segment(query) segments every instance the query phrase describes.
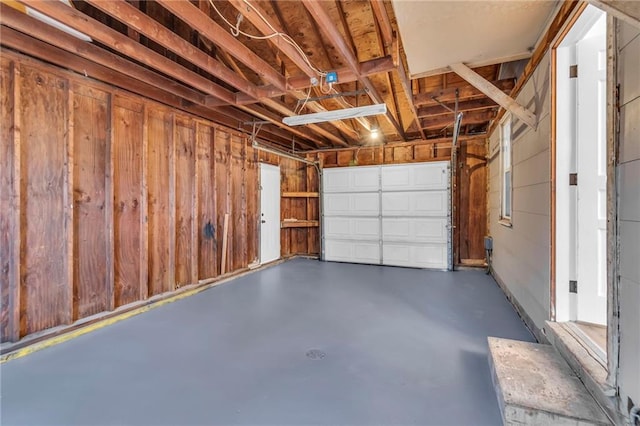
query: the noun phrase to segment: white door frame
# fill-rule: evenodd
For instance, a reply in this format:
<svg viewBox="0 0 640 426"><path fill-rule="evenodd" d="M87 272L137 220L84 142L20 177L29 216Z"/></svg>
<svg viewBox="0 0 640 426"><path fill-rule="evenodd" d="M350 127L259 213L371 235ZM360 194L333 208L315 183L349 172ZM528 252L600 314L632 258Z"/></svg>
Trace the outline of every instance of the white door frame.
<svg viewBox="0 0 640 426"><path fill-rule="evenodd" d="M615 99L617 76L615 54L617 50L614 18L609 15L607 21L607 164L607 308L607 384L613 388L617 388L618 354L619 349L618 338L618 318L615 313L619 303L617 294L619 283L616 277L618 253L617 240L616 147L618 143L616 124L618 117ZM557 159L565 147L561 142L572 129L558 129L558 111L567 107L561 103L566 97L558 93L558 71L559 67L557 50L567 32L554 42L552 53L552 81L552 192L551 273L550 316L552 321L567 321L569 314L569 294L568 265L566 265L568 236L558 230L569 229L567 222L558 215L562 208L567 208L567 203L561 203L569 198L567 193L557 192L563 187L568 189L568 166L563 167L559 165ZM586 8L578 11L578 15L585 12Z"/></svg>
<svg viewBox="0 0 640 426"><path fill-rule="evenodd" d="M279 259L281 247L280 242L280 167L264 163L260 163L260 227L259 239L260 243L260 263L263 264ZM270 174L274 174L278 178L271 180L264 177ZM270 233L274 234L271 237L276 239L270 242L269 234ZM273 247L269 246L271 242L275 245ZM270 253L265 253L268 249Z"/></svg>

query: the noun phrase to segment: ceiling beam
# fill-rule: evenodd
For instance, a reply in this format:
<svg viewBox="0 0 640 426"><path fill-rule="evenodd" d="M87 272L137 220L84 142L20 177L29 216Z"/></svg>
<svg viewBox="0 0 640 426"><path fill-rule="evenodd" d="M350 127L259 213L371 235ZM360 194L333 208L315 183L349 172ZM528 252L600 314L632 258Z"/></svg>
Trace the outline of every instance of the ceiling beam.
<svg viewBox="0 0 640 426"><path fill-rule="evenodd" d="M233 6L255 26L264 35L269 35L274 33L274 28L279 34L284 32L279 23L273 21L269 19L267 13L258 5L254 1L232 0L229 2ZM319 76L304 60L298 51L291 45L278 36L269 39L278 50L288 57L310 77L317 77L319 81ZM359 139L359 133L342 121L330 122L330 124L349 136L354 141ZM326 108L319 103L313 101L305 104L312 112L326 112ZM292 90L289 94L298 100L304 101L307 97L307 94L297 90ZM302 68L306 65L306 70Z"/></svg>
<svg viewBox="0 0 640 426"><path fill-rule="evenodd" d="M212 19L198 8L187 1L161 0L157 0L162 6L181 19L220 48L226 51L242 63L246 65L263 79L282 91L286 91L286 83L285 78L268 63L251 50L227 30L219 25ZM262 96L268 96L266 93Z"/></svg>
<svg viewBox="0 0 640 426"><path fill-rule="evenodd" d="M275 33L285 33L278 23L269 20L268 15L264 9L254 0L229 0L229 3L235 8L264 35L271 35ZM318 73L310 66L298 50L280 36L276 36L268 39L271 44L286 56L309 77L319 77Z"/></svg>
<svg viewBox="0 0 640 426"><path fill-rule="evenodd" d="M461 100L477 97L482 97L486 96L483 92L471 85L467 85L460 87L452 87L414 95L413 99L415 106L432 105L436 105L437 101L434 98L441 102L454 102L456 99L456 91L458 94L458 99ZM508 92L512 90L515 85L514 79L502 79L504 80L493 81L491 84L504 92Z"/></svg>
<svg viewBox="0 0 640 426"><path fill-rule="evenodd" d="M95 0L85 0L88 3L143 35L207 72L250 96L258 98L261 94L257 86L232 71L219 62L133 6L122 0L113 1Z"/></svg>
<svg viewBox="0 0 640 426"><path fill-rule="evenodd" d="M379 27L385 45L383 50L389 49L393 45L394 39L392 26L383 1L381 0L370 0L371 7ZM413 101L413 97L410 79L408 77L402 58L398 58L398 65L396 69L398 77L409 105L413 120L416 124L422 138L426 140L426 136L418 121L418 115L416 107Z"/></svg>
<svg viewBox="0 0 640 426"><path fill-rule="evenodd" d="M458 107L458 112L464 112L481 110L498 106L496 102L489 98L482 98L459 102ZM451 109L447 109L442 105L429 106L418 109L418 116L421 118L446 114L454 114L450 111L455 109L455 103L449 103L445 105Z"/></svg>
<svg viewBox="0 0 640 426"><path fill-rule="evenodd" d="M175 94L165 85L166 91L135 78L126 69L119 71L81 57L72 51L68 51L58 47L65 37L69 37L86 46L86 43L61 31L51 28L47 28L57 42L53 45L36 39L4 25L0 26L0 36L3 46L75 72L81 75L101 81L113 87L122 89L174 108L187 112L233 129L237 129L242 121L250 121L254 117L230 107L217 108L213 110L188 101ZM290 134L284 130L276 128L263 128L264 138L276 143L287 144L290 139ZM32 21L31 25L42 27L35 19L16 11L19 14ZM11 12L6 10L4 5L0 5L3 21ZM132 62L128 62L131 68L140 67ZM301 147L315 148L310 145L301 143Z"/></svg>
<svg viewBox="0 0 640 426"><path fill-rule="evenodd" d="M20 2L64 24L81 32L119 52L145 64L163 73L179 80L227 103L232 103L236 100L234 93L196 73L185 68L165 57L143 46L124 35L91 18L61 2L55 1L20 0Z"/></svg>
<svg viewBox="0 0 640 426"><path fill-rule="evenodd" d="M319 25L320 29L333 45L345 60L353 72L360 77L359 79L368 91L368 94L374 103L380 104L384 103L384 101L369 78L360 76L359 63L355 55L346 43L332 19L325 9L321 2L313 0L302 0L303 4L311 14ZM385 117L396 130L397 134L404 140L405 138L404 131L393 115L387 110Z"/></svg>
<svg viewBox="0 0 640 426"><path fill-rule="evenodd" d="M424 129L441 129L454 124L454 117L452 113L451 116L446 115L442 115L421 119L421 124ZM479 111L467 113L463 113L462 125L473 124L479 124L487 122L495 118L497 111L493 110L494 111Z"/></svg>
<svg viewBox="0 0 640 426"><path fill-rule="evenodd" d="M457 74L486 95L526 124L531 128L535 130L537 127L537 119L536 115L523 106L483 77L462 63L452 64L449 67Z"/></svg>

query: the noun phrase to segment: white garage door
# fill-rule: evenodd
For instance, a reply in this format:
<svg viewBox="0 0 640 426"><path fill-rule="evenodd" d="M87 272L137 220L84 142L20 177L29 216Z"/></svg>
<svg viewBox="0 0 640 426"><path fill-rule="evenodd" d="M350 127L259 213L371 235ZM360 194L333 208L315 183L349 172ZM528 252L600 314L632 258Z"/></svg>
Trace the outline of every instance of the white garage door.
<svg viewBox="0 0 640 426"><path fill-rule="evenodd" d="M449 162L432 162L428 163L340 168L327 169L323 171L323 236L325 260L426 268L446 269L448 265L449 243Z"/></svg>

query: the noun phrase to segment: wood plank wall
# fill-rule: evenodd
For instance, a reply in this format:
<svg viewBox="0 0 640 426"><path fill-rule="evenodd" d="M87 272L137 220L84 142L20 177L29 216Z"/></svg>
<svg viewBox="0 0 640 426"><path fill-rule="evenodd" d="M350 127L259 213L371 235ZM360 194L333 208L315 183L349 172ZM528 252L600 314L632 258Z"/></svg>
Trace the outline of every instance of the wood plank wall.
<svg viewBox="0 0 640 426"><path fill-rule="evenodd" d="M2 342L17 340L21 337L175 290L183 286L214 278L220 274L224 215L229 213L227 272L242 270L258 259L259 184L257 151L251 147L246 135L78 75L5 50L0 58L1 93L0 201L1 309L0 328ZM315 185L306 168L272 155L269 161L282 164L283 188L306 188ZM317 252L317 238L302 231L283 230L283 254Z"/></svg>
<svg viewBox="0 0 640 426"><path fill-rule="evenodd" d="M487 181L486 164L486 137L481 137L462 140L458 149L457 180L453 196L455 200L455 210L454 221L456 225L454 239L454 258L457 265L483 265L485 260L484 241L487 227L486 196ZM319 159L324 168L339 167L435 161L449 161L451 157L451 142L416 141L407 143L393 143L382 146L321 151L309 155L314 159Z"/></svg>

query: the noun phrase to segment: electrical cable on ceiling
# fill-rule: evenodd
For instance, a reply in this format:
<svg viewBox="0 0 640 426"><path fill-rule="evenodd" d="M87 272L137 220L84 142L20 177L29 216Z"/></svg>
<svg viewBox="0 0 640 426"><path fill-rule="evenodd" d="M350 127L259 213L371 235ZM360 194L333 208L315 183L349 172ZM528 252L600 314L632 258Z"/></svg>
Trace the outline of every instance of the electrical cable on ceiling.
<svg viewBox="0 0 640 426"><path fill-rule="evenodd" d="M242 20L240 13L236 25L232 24L220 11L215 4L213 0L208 0L211 6L222 19L230 28L232 34L237 37L240 33L241 34L252 39L261 40L270 39L276 37L281 37L286 42L295 48L308 66L320 76L325 76L327 72L320 70L312 64L307 55L299 45L295 41L292 37L285 33L277 31L271 24L251 3L246 0L243 0L245 4L249 6L269 27L273 32L272 34L261 36L252 35L241 30L239 27Z"/></svg>

